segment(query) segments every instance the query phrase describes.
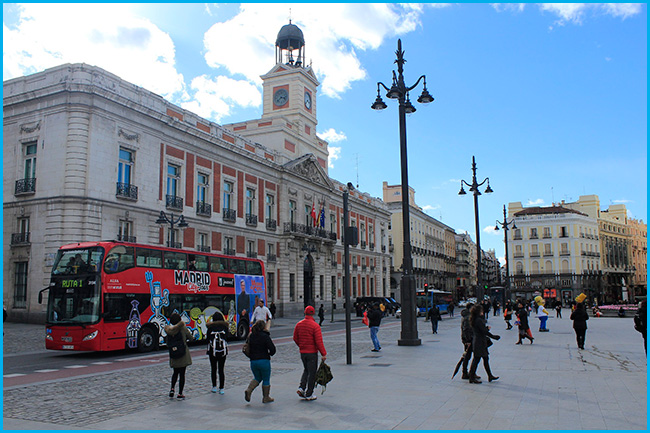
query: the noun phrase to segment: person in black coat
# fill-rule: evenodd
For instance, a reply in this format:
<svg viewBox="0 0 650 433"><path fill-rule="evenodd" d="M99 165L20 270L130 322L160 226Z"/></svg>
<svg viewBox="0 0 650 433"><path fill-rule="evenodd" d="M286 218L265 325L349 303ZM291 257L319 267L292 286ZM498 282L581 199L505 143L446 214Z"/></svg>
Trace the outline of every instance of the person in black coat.
<svg viewBox="0 0 650 433"><path fill-rule="evenodd" d="M636 313L634 317L634 326L636 330L642 334L644 341L644 349L647 357L647 300L643 300L640 304L639 308Z"/></svg>
<svg viewBox="0 0 650 433"><path fill-rule="evenodd" d="M584 302L578 302L575 309L571 314L570 319L573 320L573 326L576 336L577 344L579 349L584 349L585 339L587 327L588 314Z"/></svg>
<svg viewBox="0 0 650 433"><path fill-rule="evenodd" d="M470 322L470 310L475 305L469 302L461 312L461 338L464 348L462 368L462 379L469 379L469 375L468 370L469 362L472 356L473 348L472 344L473 340L473 331ZM476 380L481 378L475 375Z"/></svg>
<svg viewBox="0 0 650 433"><path fill-rule="evenodd" d="M262 382L263 397L262 402L269 403L275 401L270 396L270 384L271 366L270 359L276 352L276 348L270 337L270 333L265 330L266 323L262 320L258 320L253 326L248 341L250 352L250 366L254 376L248 387L245 391L245 401L250 402L251 395L254 389Z"/></svg>
<svg viewBox="0 0 650 433"><path fill-rule="evenodd" d="M207 326L207 334L206 339L208 343L207 353L209 357L211 368L212 393L218 392L222 395L224 394L225 372L225 363L228 352L228 347L225 339L228 334L229 325L225 320L221 312L217 311L212 315L212 321ZM222 352L213 347L214 336L218 333L223 340L224 348ZM217 375L217 370L219 377L219 385L218 390L216 381Z"/></svg>
<svg viewBox="0 0 650 433"><path fill-rule="evenodd" d="M516 313L519 324L518 326L519 334L518 333L519 338L517 344L522 344L522 339L525 338L529 339L532 345L534 338L529 334L528 313L527 309L521 301L517 304L518 309Z"/></svg>
<svg viewBox="0 0 650 433"><path fill-rule="evenodd" d="M426 318L430 320L431 322L433 334L437 334L438 324L438 322L442 319L440 311L437 305L433 305L429 310Z"/></svg>
<svg viewBox="0 0 650 433"><path fill-rule="evenodd" d="M504 322L505 320L507 326L507 330L512 329L512 326L510 322L512 319L512 313L513 307L511 302L507 301L504 307Z"/></svg>
<svg viewBox="0 0 650 433"><path fill-rule="evenodd" d="M473 332L473 339L472 343L473 349L473 358L469 374L469 382L478 384L482 383L476 376L476 372L478 365L479 359L483 358L483 365L488 377L489 383L500 378L493 375L490 368L488 347L492 344L491 339L499 340L501 336L490 334L490 326L487 326L483 317L483 308L479 305L475 305L470 311L470 322Z"/></svg>

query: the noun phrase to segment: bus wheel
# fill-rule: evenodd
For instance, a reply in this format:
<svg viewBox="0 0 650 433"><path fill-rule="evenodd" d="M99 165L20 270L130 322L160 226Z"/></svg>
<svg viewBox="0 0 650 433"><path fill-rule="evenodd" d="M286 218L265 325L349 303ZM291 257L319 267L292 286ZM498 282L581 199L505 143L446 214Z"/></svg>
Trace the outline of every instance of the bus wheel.
<svg viewBox="0 0 650 433"><path fill-rule="evenodd" d="M149 327L145 327L140 330L138 340L138 352L149 352L155 349L157 345L156 343L157 337L155 332Z"/></svg>
<svg viewBox="0 0 650 433"><path fill-rule="evenodd" d="M248 335L249 331L249 328L248 323L244 322L240 322L238 325L237 332L237 338L241 340L246 339Z"/></svg>

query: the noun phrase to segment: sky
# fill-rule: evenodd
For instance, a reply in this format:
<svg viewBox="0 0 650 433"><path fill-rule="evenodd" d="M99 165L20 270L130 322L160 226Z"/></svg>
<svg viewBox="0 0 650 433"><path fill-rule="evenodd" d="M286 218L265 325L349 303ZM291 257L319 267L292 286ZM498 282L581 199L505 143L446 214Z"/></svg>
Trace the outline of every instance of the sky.
<svg viewBox="0 0 650 433"><path fill-rule="evenodd" d="M517 201L526 206L549 206L554 202L578 200L581 195L598 194L603 210L612 204L625 204L631 217L647 221L647 5L618 3L496 4L247 3L39 4L3 4L3 80L32 74L60 64L82 62L98 66L207 119L223 124L259 118L262 113L261 77L274 66L274 45L279 29L291 20L304 32L306 57L321 83L318 92L318 134L330 143L329 176L343 183L352 182L362 191L382 198L382 183L401 184L397 102L383 97L389 108L382 111L371 110L380 80L390 87L398 38L405 53L404 77L409 86L424 74L434 102L425 105L414 102L423 87L414 89L412 99L417 111L406 118L409 183L415 191L415 201L426 213L476 241L472 195L458 196L461 179L472 183L472 157L476 157L478 182L488 178L494 193L479 196L479 208L482 249L494 249L503 264L504 248L502 231L494 232L496 220L503 221L503 206Z"/></svg>

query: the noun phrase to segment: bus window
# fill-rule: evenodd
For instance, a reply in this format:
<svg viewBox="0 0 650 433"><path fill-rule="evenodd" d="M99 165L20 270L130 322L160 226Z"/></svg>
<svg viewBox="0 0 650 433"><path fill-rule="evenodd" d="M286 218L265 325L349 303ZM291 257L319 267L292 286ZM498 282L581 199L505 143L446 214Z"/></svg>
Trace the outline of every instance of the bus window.
<svg viewBox="0 0 650 433"><path fill-rule="evenodd" d="M187 268L187 255L184 253L173 252L169 251L164 251L164 269L184 270L188 269Z"/></svg>
<svg viewBox="0 0 650 433"><path fill-rule="evenodd" d="M137 266L139 267L162 268L162 251L158 250L143 248L136 248L136 256Z"/></svg>
<svg viewBox="0 0 650 433"><path fill-rule="evenodd" d="M132 268L134 265L134 247L119 245L111 249L107 255L104 264L104 271L109 274L123 271Z"/></svg>
<svg viewBox="0 0 650 433"><path fill-rule="evenodd" d="M138 314L148 308L150 303L150 295L137 294L107 293L104 296L104 320L109 321L122 321L129 320L131 311L137 306ZM134 300L138 302L134 306L133 302Z"/></svg>
<svg viewBox="0 0 650 433"><path fill-rule="evenodd" d="M231 258L230 260L229 258L230 264L230 271L235 274L245 274L246 272L246 261L244 260Z"/></svg>
<svg viewBox="0 0 650 433"><path fill-rule="evenodd" d="M195 261L195 270L204 272L208 271L209 266L208 263L208 256L198 255L193 256L193 257Z"/></svg>
<svg viewBox="0 0 650 433"><path fill-rule="evenodd" d="M246 274L251 275L262 275L262 267L260 263L255 261L247 261L246 264Z"/></svg>
<svg viewBox="0 0 650 433"><path fill-rule="evenodd" d="M227 258L223 257L211 257L209 258L210 268L210 272L228 272Z"/></svg>

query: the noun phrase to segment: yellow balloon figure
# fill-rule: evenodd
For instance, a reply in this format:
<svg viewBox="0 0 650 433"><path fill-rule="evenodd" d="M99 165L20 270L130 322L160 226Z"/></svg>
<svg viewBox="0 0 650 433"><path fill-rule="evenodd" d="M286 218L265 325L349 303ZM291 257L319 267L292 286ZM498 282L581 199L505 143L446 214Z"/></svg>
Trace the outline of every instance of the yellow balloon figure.
<svg viewBox="0 0 650 433"><path fill-rule="evenodd" d="M544 309L545 301L542 296L537 296L533 299L537 305L537 316L540 321L540 325L539 332L549 332L548 327L547 329L546 324L548 317L548 312Z"/></svg>

